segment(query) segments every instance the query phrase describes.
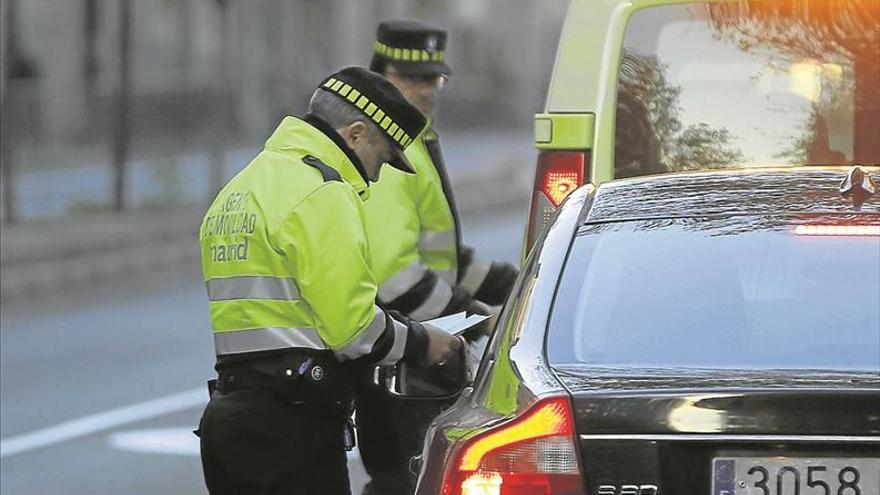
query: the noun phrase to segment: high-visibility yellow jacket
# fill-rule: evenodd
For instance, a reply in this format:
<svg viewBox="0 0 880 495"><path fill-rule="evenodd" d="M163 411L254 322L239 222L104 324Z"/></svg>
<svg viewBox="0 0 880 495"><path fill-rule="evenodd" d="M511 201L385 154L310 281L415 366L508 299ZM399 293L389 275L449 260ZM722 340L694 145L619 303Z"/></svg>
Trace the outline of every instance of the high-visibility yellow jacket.
<svg viewBox="0 0 880 495"><path fill-rule="evenodd" d="M368 182L356 155L327 124L309 115L303 119L286 117L268 140L263 151L222 189L204 217L200 230L202 265L209 298L210 312L216 352L219 357L288 349L331 350L339 360L356 360L390 365L405 357L420 359L426 345L425 331L417 325L399 323L375 304L377 287L371 268L368 243L364 227L363 200L369 196Z"/></svg>
<svg viewBox="0 0 880 495"><path fill-rule="evenodd" d="M383 170L380 180L371 187L371 197L365 204L372 265L379 287L379 305L400 312L413 319L424 320L465 310L473 298L491 305L500 304L506 298L518 271L508 263L492 262L476 255L473 249L462 244L457 210L440 149L438 135L429 129L406 150L406 154L416 173L406 174L390 168Z"/></svg>

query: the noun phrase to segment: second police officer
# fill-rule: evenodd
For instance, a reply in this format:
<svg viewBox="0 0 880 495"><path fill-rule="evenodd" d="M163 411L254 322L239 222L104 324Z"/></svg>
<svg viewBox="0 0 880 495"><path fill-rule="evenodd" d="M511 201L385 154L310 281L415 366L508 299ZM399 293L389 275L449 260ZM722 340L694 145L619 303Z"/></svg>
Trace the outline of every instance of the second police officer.
<svg viewBox="0 0 880 495"><path fill-rule="evenodd" d="M447 34L444 30L414 21L398 20L379 24L370 69L386 77L429 120L427 129L405 152L416 173L407 174L388 169L371 190L371 199L365 203L367 229L373 269L378 285L378 303L384 308L398 311L413 319L422 321L463 311L486 313L489 305L500 305L509 293L518 272L512 264L485 260L462 242L460 219L440 148L439 137L430 122L440 90L452 72L445 58ZM414 480L409 468L409 459L420 452L427 423L441 411L437 404L393 399L376 388L364 387L358 396L357 418L361 456L371 480L363 493L391 495L412 493Z"/></svg>

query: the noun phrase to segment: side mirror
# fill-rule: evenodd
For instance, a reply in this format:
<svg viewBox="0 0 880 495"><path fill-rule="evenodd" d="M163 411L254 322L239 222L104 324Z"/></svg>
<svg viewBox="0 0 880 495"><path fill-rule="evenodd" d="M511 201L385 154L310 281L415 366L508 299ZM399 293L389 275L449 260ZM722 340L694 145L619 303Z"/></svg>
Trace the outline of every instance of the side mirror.
<svg viewBox="0 0 880 495"><path fill-rule="evenodd" d="M453 357L440 364L427 367L419 367L403 363L388 367L374 367L373 378L374 384L388 391L392 396L417 399L439 399L452 398L458 395L471 380L467 359L467 346L462 344L458 353Z"/></svg>

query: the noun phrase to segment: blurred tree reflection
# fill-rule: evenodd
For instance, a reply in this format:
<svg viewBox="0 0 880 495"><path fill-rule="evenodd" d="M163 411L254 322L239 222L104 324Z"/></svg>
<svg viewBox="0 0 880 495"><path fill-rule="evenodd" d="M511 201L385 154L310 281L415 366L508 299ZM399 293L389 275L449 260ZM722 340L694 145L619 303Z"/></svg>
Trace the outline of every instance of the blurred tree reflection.
<svg viewBox="0 0 880 495"><path fill-rule="evenodd" d="M738 167L743 165L747 157L733 144L734 136L725 128L715 128L704 122L693 124L683 129L680 117L681 106L680 102L681 88L669 83L666 74L667 67L660 62L656 56L641 56L624 50L618 89L615 161L615 177L621 178L673 171Z"/></svg>
<svg viewBox="0 0 880 495"><path fill-rule="evenodd" d="M734 42L745 52L770 52L773 57L788 65L800 62L814 62L830 63L853 72L845 77L854 93L854 110L853 125L854 133L853 154L855 163L880 163L880 0L751 0L747 2L709 4L704 7L709 20L721 38ZM798 143L801 147L789 150L806 158L809 153L815 153L815 140L827 132L827 120L822 118L822 105L816 108L810 122L819 125L826 124L825 128L808 128ZM825 163L830 155L817 158L816 163ZM825 98L825 104L838 98Z"/></svg>
<svg viewBox="0 0 880 495"><path fill-rule="evenodd" d="M681 88L670 84L666 76L666 68L656 56L640 56L625 50L621 64L618 100L630 113L634 122L647 117L652 134L658 139L658 151L661 157L669 156L672 143L671 137L680 131L682 127L679 115L679 100Z"/></svg>
<svg viewBox="0 0 880 495"><path fill-rule="evenodd" d="M849 163L844 153L831 147L827 120L823 115L829 114L820 109L818 105L814 105L809 119L802 127L802 134L794 138L791 146L774 156L792 163L800 163L814 165L837 165Z"/></svg>
<svg viewBox="0 0 880 495"><path fill-rule="evenodd" d="M873 0L752 0L747 2L713 3L705 6L709 20L721 35L734 41L745 51L768 49L775 53L786 53L795 59L847 60L855 56L872 54L876 60L880 39L880 2Z"/></svg>
<svg viewBox="0 0 880 495"><path fill-rule="evenodd" d="M668 167L672 170L689 170L712 169L735 167L744 165L747 160L745 156L733 143L734 136L725 128L714 128L703 122L689 126L676 137L670 154L668 158Z"/></svg>

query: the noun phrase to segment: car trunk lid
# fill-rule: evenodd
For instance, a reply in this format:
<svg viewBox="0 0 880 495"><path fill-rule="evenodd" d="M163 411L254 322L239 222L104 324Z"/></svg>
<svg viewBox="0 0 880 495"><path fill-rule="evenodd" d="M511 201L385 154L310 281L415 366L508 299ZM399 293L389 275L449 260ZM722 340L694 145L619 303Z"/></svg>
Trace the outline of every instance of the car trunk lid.
<svg viewBox="0 0 880 495"><path fill-rule="evenodd" d="M842 486L839 477L849 480L852 474L840 472L851 464L867 473L860 473L862 493L874 493L880 471L880 411L880 378L874 373L790 372L681 372L676 374L656 372L612 374L560 366L556 372L572 393L575 421L588 493L617 494L685 493L724 494L726 483L741 484L727 495L746 493L781 495L808 493L807 475L826 475L832 493ZM765 476L758 470L746 476L748 469L767 469L768 493L755 486ZM783 470L780 487L774 486ZM718 474L719 469L735 470ZM798 493L793 486L800 483Z"/></svg>

